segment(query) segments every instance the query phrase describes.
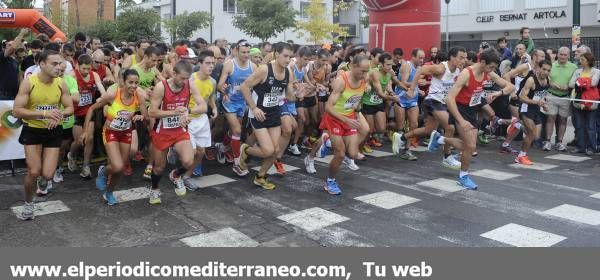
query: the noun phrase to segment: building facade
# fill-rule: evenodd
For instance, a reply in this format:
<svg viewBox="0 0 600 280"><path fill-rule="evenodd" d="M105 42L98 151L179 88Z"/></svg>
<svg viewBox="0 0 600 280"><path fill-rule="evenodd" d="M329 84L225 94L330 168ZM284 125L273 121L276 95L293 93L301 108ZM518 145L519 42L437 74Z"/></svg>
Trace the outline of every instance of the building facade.
<svg viewBox="0 0 600 280"><path fill-rule="evenodd" d="M186 12L204 11L212 15L214 19L212 25L207 28L196 31L190 39L201 37L210 42L220 39L225 39L231 42L244 38L255 43L259 42L259 38L251 38L238 29L233 26L233 20L235 15L239 14L237 4L237 0L204 0L200 1L178 0L144 0L137 6L144 8L153 8L161 15L162 20L169 19L174 15ZM356 0L350 9L341 12L336 17L331 13L335 0L322 0L328 12L332 22L336 22L346 26L350 33L350 39L356 43L360 43L369 39L365 35L360 25L359 9L361 4ZM301 38L293 29L287 29L269 40L272 41L283 41L292 40L297 43L302 44L311 44L305 38ZM298 11L297 20L305 20L304 9L308 6L309 0L280 0L287 2L289 6ZM166 41L170 41L170 35L162 27L162 36Z"/></svg>
<svg viewBox="0 0 600 280"><path fill-rule="evenodd" d="M81 26L89 26L97 23L99 19L104 20L114 20L115 16L116 0L44 0L44 4L43 8L44 12L44 16L54 23L59 28L66 32L74 28Z"/></svg>
<svg viewBox="0 0 600 280"><path fill-rule="evenodd" d="M442 17L441 24L442 40L445 40L445 32L449 31L450 41L485 40L494 40L502 36L512 39L520 39L520 29L525 26L530 28L532 38L536 39L549 38L571 38L573 19L573 1L567 0L451 0L449 6L441 0L441 11ZM599 0L581 0L581 14L580 18L582 30L581 37L600 37L600 22L598 22Z"/></svg>

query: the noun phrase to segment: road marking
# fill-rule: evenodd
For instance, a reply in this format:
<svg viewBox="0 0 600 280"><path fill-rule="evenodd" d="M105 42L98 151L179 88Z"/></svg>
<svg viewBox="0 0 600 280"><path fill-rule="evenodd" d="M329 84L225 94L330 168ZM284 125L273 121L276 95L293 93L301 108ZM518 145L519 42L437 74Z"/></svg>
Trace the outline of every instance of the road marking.
<svg viewBox="0 0 600 280"><path fill-rule="evenodd" d="M369 154L365 154L365 155L378 158L381 157L385 157L392 156L393 154L393 153L377 150L373 150L373 152Z"/></svg>
<svg viewBox="0 0 600 280"><path fill-rule="evenodd" d="M547 164L535 162L533 165L527 165L517 164L517 163L509 165L510 167L522 169L530 169L534 170L543 171L551 169L558 167L557 165Z"/></svg>
<svg viewBox="0 0 600 280"><path fill-rule="evenodd" d="M514 178L521 176L522 175L517 174L498 171L487 169L482 169L484 170L479 170L471 173L471 175L488 178L490 179L502 181L502 180L506 180Z"/></svg>
<svg viewBox="0 0 600 280"><path fill-rule="evenodd" d="M232 228L228 227L216 231L205 233L200 234L181 239L182 242L191 247L255 247L260 244L246 235Z"/></svg>
<svg viewBox="0 0 600 280"><path fill-rule="evenodd" d="M457 184L457 182L453 180L442 178L438 178L438 179L421 182L417 183L419 185L423 186L440 190L446 192L455 192L463 190L463 188Z"/></svg>
<svg viewBox="0 0 600 280"><path fill-rule="evenodd" d="M333 155L328 155L322 158L317 156L316 158L315 156L315 160L323 163L329 164L333 158Z"/></svg>
<svg viewBox="0 0 600 280"><path fill-rule="evenodd" d="M427 152L429 151L427 147L424 147L419 145L417 148L409 148L410 151L419 152ZM407 144L408 146L408 143Z"/></svg>
<svg viewBox="0 0 600 280"><path fill-rule="evenodd" d="M570 155L562 154L556 154L554 155L545 157L545 158L550 159L565 161L576 162L581 162L592 159L589 157L583 157Z"/></svg>
<svg viewBox="0 0 600 280"><path fill-rule="evenodd" d="M508 224L493 230L482 234L480 236L517 247L550 247L566 239L566 237L536 229L512 223Z"/></svg>
<svg viewBox="0 0 600 280"><path fill-rule="evenodd" d="M299 168L285 164L283 164L284 168L286 172L290 172L296 170L300 169ZM275 166L271 166L271 167L267 172L267 174L271 175L278 174L277 170L276 170ZM260 170L260 166L259 166L252 168L253 170L258 171Z"/></svg>
<svg viewBox="0 0 600 280"><path fill-rule="evenodd" d="M136 188L130 189L125 190L115 191L114 194L118 202L124 202L142 199L148 198L149 193L149 189L146 187L140 187Z"/></svg>
<svg viewBox="0 0 600 280"><path fill-rule="evenodd" d="M600 193L597 193L590 196L590 197L598 199L600 199Z"/></svg>
<svg viewBox="0 0 600 280"><path fill-rule="evenodd" d="M345 217L329 211L316 207L299 211L277 217L279 219L293 225L303 229L310 232L319 229L335 224L349 220L349 218Z"/></svg>
<svg viewBox="0 0 600 280"><path fill-rule="evenodd" d="M353 198L363 202L369 204L382 208L387 209L391 209L399 207L420 201L420 199L415 198L408 196L403 195L388 191L383 191L379 192Z"/></svg>
<svg viewBox="0 0 600 280"><path fill-rule="evenodd" d="M34 212L35 216L40 216L45 215L62 212L66 212L72 210L60 200L55 201L50 201L35 203L35 208ZM20 217L24 206L16 206L11 208L14 214L18 217Z"/></svg>
<svg viewBox="0 0 600 280"><path fill-rule="evenodd" d="M572 205L564 204L559 206L545 211L541 213L557 217L566 219L577 222L591 225L595 226L600 225L600 211L590 209Z"/></svg>
<svg viewBox="0 0 600 280"><path fill-rule="evenodd" d="M213 175L203 176L190 179L194 182L194 183L202 188L210 187L212 186L224 184L232 182L234 182L237 180L218 174L211 174Z"/></svg>

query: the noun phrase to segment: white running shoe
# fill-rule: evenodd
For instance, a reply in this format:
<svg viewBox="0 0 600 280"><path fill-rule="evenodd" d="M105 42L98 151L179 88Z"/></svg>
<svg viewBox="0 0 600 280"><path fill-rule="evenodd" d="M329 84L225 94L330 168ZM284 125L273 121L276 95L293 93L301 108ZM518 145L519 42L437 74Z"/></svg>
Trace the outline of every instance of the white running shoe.
<svg viewBox="0 0 600 280"><path fill-rule="evenodd" d="M317 172L314 165L314 159L311 160L308 155L304 158L304 162L306 169L307 173L312 174L316 174Z"/></svg>
<svg viewBox="0 0 600 280"><path fill-rule="evenodd" d="M288 147L288 151L292 154L296 156L297 156L301 155L301 151L299 149L297 144L293 144Z"/></svg>
<svg viewBox="0 0 600 280"><path fill-rule="evenodd" d="M353 171L356 171L360 169L358 165L356 165L354 160L347 157L345 157L343 161L343 162L347 167Z"/></svg>
<svg viewBox="0 0 600 280"><path fill-rule="evenodd" d="M64 178L62 174L62 168L57 168L57 169L54 174L53 179L53 180L55 183L59 183L64 181Z"/></svg>
<svg viewBox="0 0 600 280"><path fill-rule="evenodd" d="M461 162L456 159L453 155L451 155L443 159L442 164L444 166L450 169L455 170L460 170L461 164Z"/></svg>
<svg viewBox="0 0 600 280"><path fill-rule="evenodd" d="M186 187L183 180L181 176L177 178L175 178L175 170L172 170L169 174L169 178L173 183L175 186L174 190L177 195L180 196L184 196L186 193Z"/></svg>

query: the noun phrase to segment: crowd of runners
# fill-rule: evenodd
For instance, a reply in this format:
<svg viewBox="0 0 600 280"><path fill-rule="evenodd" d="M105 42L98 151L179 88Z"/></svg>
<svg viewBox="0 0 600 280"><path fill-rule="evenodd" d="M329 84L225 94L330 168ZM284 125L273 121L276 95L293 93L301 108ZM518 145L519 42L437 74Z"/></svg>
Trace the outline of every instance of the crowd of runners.
<svg viewBox="0 0 600 280"><path fill-rule="evenodd" d="M95 183L107 205L118 204L115 194L122 176L142 176L149 181L149 204L161 204L161 189L172 189L179 196L201 188L193 177L201 176L203 161L217 161L221 164L230 164L233 173L240 177L251 176L254 185L269 190L277 188L266 174L273 165L279 175L285 175L284 153L303 157L306 173L316 174L315 158L333 155L323 185L326 194L339 195L343 189L336 179L342 165L358 173L361 161L375 149L387 150L405 160L418 161L412 151L422 145L432 152L441 151L440 164L457 172L457 184L472 191L478 187L469 174L471 159L477 155L477 144L488 144L491 138L503 139L498 151L513 155L505 160L525 165L534 165L527 152L536 144L546 150L567 151L563 140L567 119L572 110L579 110L577 121L584 129L577 132L577 152L597 153L597 135L588 134L588 120L595 118L597 103L585 101L600 99L590 94L588 89L597 87L600 76L593 55L585 45L575 52L577 65L571 62L571 50L565 47L553 52L529 47L526 42L514 46L514 54L506 55L506 39L500 38L496 49L484 42L476 53L456 45L445 51L432 48L411 50L406 56L401 48L389 53L379 48L369 49L362 46L326 44L321 46L302 46L288 42L252 44L242 39L230 45L222 39L210 44L201 39L192 42L181 40L172 45L144 40L136 42L104 42L78 33L72 42L61 44L49 42L42 37L30 42L22 63L22 81L15 99L13 114L24 122L19 141L24 146L28 173L25 177L25 203L21 219L34 219L34 195L45 196L53 185L62 182L64 172L79 172L82 179L92 179L91 162L98 143L103 143L107 161L96 170ZM21 33L17 39L6 44L3 55L12 55L20 49ZM261 161L259 172L251 175L247 164L250 157ZM132 160L147 162L143 174L133 173ZM512 140L522 135L522 146L513 148ZM555 144L551 143L555 125L557 129Z"/></svg>

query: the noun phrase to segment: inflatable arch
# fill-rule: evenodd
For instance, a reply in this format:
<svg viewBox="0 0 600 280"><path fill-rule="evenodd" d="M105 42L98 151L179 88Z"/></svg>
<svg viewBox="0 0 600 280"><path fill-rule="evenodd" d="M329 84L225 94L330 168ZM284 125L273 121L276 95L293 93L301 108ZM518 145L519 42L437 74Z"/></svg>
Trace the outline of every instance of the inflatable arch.
<svg viewBox="0 0 600 280"><path fill-rule="evenodd" d="M61 31L46 18L42 16L39 12L33 9L0 9L0 28L29 28L38 34L41 33L47 34L51 41L57 41L66 42L67 40L65 34Z"/></svg>
<svg viewBox="0 0 600 280"><path fill-rule="evenodd" d="M370 21L369 30L369 44L371 48L379 47L387 51L391 51L395 48L399 47L403 49L406 57L410 56L410 51L414 48L423 48L427 54L431 46L435 46L440 47L441 41L440 29L441 9L441 4L440 0L363 0L369 11L369 17Z"/></svg>

